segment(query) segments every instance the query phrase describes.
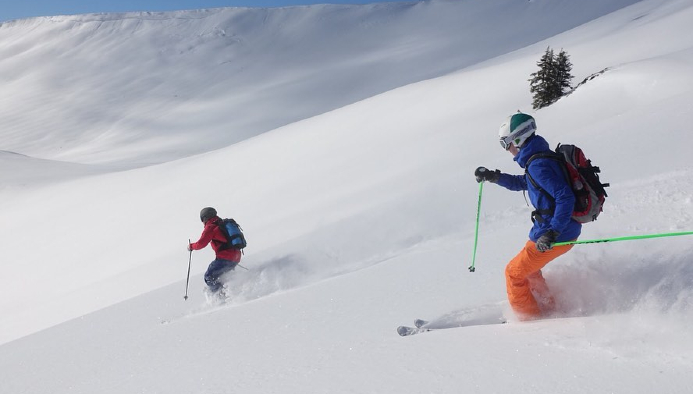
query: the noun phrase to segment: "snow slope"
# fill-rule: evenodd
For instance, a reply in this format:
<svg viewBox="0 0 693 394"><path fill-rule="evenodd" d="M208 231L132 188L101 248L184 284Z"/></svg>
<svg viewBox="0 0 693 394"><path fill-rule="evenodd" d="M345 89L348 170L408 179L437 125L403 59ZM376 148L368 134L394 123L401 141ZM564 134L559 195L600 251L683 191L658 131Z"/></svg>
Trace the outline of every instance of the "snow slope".
<svg viewBox="0 0 693 394"><path fill-rule="evenodd" d="M396 336L395 327L422 318L450 321L487 305L505 310L503 267L526 240L529 211L521 194L485 186L476 273L469 272L478 186L470 175L478 164L518 174L520 170L498 146L495 129L514 109L531 110L526 79L546 47L565 48L572 57L577 81L608 67L607 71L556 104L535 114L541 133L552 143L575 142L585 149L612 185L606 211L597 223L584 226L583 239L692 229L693 168L686 154L692 140L687 131L693 82L693 4L677 0L642 1L610 14L599 2L536 1L521 4L527 14L540 19L561 14L563 27L533 25L533 38L496 23L500 53L488 53L466 63L441 54L422 56L421 65L451 62L455 73L397 88L324 114L256 133L228 147L196 156L182 148L173 162L167 148L151 143L161 129L142 120L137 146L120 141L79 143L85 151L57 154L54 139L72 139L59 128L41 144L29 130L24 138L2 130L3 149L36 157L105 164L56 168L54 180L41 179L43 161L3 152L0 159L16 166L16 172L3 173L0 237L10 245L3 257L0 364L0 392L17 393L298 393L547 392L684 393L692 391L693 336L688 328L693 322L693 246L687 237L580 246L546 268L545 274L566 314L563 318L530 323L511 323L442 330L408 338ZM194 253L189 301L182 301L187 263L186 241L199 235L198 209L209 204L242 222L250 244L241 269L228 280L233 297L226 306L212 307L203 300L201 275L212 255L208 250ZM453 6L481 25L520 18L507 1L495 0L482 3L434 1L410 5L413 20L419 11L446 20ZM116 172L139 162L140 148L163 164ZM188 128L177 145L208 150ZM377 7L337 7L338 13L376 13ZM54 237L35 237L47 217ZM330 7L284 9L309 15ZM313 35L310 22L296 28L316 40L325 35ZM369 59L372 52L353 51L351 60ZM336 92L328 89L314 96L326 100ZM81 138L86 141L98 135L88 129ZM328 110L306 103L316 114ZM108 105L93 99L94 108Z"/></svg>
<svg viewBox="0 0 693 394"><path fill-rule="evenodd" d="M5 93L0 102L0 147L32 156L88 163L128 163L128 167L163 162L223 147L289 123L313 116L406 84L441 75L536 42L626 5L635 0L589 1L580 6L561 1L560 7L541 1L533 4L507 0L475 5L465 1L440 1L401 3L383 3L364 6L329 5L270 9L225 8L182 12L106 14L38 18L0 23L0 73ZM548 14L554 21L538 29Z"/></svg>

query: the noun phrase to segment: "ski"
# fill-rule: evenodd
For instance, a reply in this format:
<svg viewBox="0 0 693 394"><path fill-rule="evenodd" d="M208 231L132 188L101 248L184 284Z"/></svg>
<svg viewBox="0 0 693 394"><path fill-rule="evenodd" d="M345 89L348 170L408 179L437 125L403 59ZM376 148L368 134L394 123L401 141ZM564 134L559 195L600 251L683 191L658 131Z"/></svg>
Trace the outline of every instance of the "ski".
<svg viewBox="0 0 693 394"><path fill-rule="evenodd" d="M420 319L416 319L414 323L415 327L417 328L421 328L429 323L428 321Z"/></svg>
<svg viewBox="0 0 693 394"><path fill-rule="evenodd" d="M401 336L409 336L432 331L442 329L457 328L483 325L506 324L507 320L503 318L499 318L492 321L471 321L461 322L451 325L444 325L433 327L430 326L430 322L422 319L416 319L414 322L414 326L399 326L397 329L397 333Z"/></svg>
<svg viewBox="0 0 693 394"><path fill-rule="evenodd" d="M398 334L401 336L407 336L430 331L433 329L424 327L430 322L422 319L416 319L414 322L414 327L406 326L399 326L397 329Z"/></svg>
<svg viewBox="0 0 693 394"><path fill-rule="evenodd" d="M427 328L421 327L399 326L397 329L398 334L401 336L408 336L417 334L430 331L432 330Z"/></svg>
<svg viewBox="0 0 693 394"><path fill-rule="evenodd" d="M471 324L465 324L454 327L448 327L432 328L424 326L429 323L424 320L418 320L415 322L424 322L424 324L419 326L418 327L415 323L414 327L406 326L401 326L397 327L397 332L400 336L404 337L412 335L420 334L426 332L445 329L448 328L453 328L470 327L483 325L504 324L508 322L507 320L500 320L495 323Z"/></svg>
<svg viewBox="0 0 693 394"><path fill-rule="evenodd" d="M397 331L400 336L408 336L436 330L474 326L502 324L507 323L502 310L507 306L507 301L503 301L470 307L452 311L435 319L430 320L416 319L413 326L398 326Z"/></svg>

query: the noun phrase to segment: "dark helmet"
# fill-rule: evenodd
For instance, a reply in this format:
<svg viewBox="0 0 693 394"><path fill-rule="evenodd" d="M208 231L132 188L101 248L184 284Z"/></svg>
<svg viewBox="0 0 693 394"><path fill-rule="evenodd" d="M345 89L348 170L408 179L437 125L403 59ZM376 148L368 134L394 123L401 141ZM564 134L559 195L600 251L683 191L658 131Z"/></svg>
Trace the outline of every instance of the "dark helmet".
<svg viewBox="0 0 693 394"><path fill-rule="evenodd" d="M217 212L214 208L210 207L206 207L201 210L200 214L200 218L203 223L204 223L208 220L217 216Z"/></svg>

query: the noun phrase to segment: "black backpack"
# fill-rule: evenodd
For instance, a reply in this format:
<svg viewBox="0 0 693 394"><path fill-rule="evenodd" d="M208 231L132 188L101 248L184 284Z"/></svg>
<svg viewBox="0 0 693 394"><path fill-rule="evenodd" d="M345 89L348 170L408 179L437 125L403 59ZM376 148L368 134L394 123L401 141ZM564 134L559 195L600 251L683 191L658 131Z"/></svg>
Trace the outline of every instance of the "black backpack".
<svg viewBox="0 0 693 394"><path fill-rule="evenodd" d="M598 215L602 212L605 199L608 195L604 189L610 185L601 183L598 175L600 171L599 167L592 166L591 161L586 158L582 150L576 146L559 144L554 152L539 153L530 157L525 166L525 173L532 185L543 193L551 200L555 202L554 198L537 184L528 172L529 165L535 158L549 158L560 163L567 181L575 194L576 200L572 218L581 223L588 223L597 219ZM533 212L533 218L540 216L535 213L553 213L553 209L548 212Z"/></svg>
<svg viewBox="0 0 693 394"><path fill-rule="evenodd" d="M222 233L227 239L227 243L221 247L222 250L231 249L236 249L240 250L244 249L247 245L242 229L234 219L220 219L217 224Z"/></svg>

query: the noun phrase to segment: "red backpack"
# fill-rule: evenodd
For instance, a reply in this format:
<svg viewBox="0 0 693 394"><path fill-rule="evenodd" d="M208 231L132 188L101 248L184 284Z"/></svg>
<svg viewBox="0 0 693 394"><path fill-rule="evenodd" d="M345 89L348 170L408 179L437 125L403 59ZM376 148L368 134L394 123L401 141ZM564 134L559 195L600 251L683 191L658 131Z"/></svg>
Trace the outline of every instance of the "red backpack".
<svg viewBox="0 0 693 394"><path fill-rule="evenodd" d="M525 172L532 185L546 195L550 200L554 201L553 197L536 183L527 170L531 161L537 158L548 158L560 162L567 180L575 195L576 199L572 218L581 223L588 223L597 219L598 215L602 212L605 199L608 195L604 189L610 185L601 183L598 175L600 171L599 167L592 166L591 161L585 157L584 153L579 147L572 145L563 145L559 144L554 152L539 153L530 157L525 166Z"/></svg>

